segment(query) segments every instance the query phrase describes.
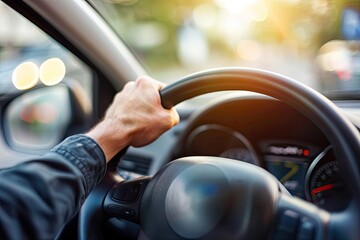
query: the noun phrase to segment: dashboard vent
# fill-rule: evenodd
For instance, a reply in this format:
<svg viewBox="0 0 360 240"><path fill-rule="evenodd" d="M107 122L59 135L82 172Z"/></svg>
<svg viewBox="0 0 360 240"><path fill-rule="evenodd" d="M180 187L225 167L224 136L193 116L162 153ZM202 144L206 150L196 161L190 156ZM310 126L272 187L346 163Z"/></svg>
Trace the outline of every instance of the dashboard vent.
<svg viewBox="0 0 360 240"><path fill-rule="evenodd" d="M149 173L149 169L151 164L152 158L150 157L143 156L129 155L125 155L118 165L118 169L119 175L126 179L130 179L141 176L150 174Z"/></svg>

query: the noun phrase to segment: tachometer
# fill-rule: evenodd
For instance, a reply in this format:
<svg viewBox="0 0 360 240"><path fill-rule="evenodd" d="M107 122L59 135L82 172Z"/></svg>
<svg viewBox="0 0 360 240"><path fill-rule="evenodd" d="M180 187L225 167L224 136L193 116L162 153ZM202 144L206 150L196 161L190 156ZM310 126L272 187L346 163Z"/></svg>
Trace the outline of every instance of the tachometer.
<svg viewBox="0 0 360 240"><path fill-rule="evenodd" d="M253 156L249 150L242 148L232 148L226 150L219 155L221 157L233 159L235 159L250 163L254 163L254 161Z"/></svg>
<svg viewBox="0 0 360 240"><path fill-rule="evenodd" d="M186 149L186 154L194 156L217 156L234 159L254 164L259 166L259 161L254 149L248 139L240 133L229 128L221 125L215 124L207 124L198 127L192 131L188 138Z"/></svg>
<svg viewBox="0 0 360 240"><path fill-rule="evenodd" d="M334 160L334 156L331 149L324 153L318 160L316 165L310 166L309 171L307 177L308 177L307 181L308 187L307 195L308 199L320 207L329 211L339 211L345 209L348 205L350 201L351 197L351 192L341 174L341 171L338 165L338 162Z"/></svg>

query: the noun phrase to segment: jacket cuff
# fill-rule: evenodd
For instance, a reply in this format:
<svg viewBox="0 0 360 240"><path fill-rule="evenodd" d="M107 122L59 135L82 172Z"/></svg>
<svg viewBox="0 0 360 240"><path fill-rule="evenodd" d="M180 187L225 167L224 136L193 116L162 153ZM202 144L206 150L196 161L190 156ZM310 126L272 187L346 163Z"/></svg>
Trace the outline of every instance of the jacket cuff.
<svg viewBox="0 0 360 240"><path fill-rule="evenodd" d="M106 159L102 149L94 140L82 134L80 134L69 137L59 144L52 149L51 152L56 153L62 156L80 170L84 177L85 183L85 192L87 196L90 192L102 179L105 175L106 171Z"/></svg>

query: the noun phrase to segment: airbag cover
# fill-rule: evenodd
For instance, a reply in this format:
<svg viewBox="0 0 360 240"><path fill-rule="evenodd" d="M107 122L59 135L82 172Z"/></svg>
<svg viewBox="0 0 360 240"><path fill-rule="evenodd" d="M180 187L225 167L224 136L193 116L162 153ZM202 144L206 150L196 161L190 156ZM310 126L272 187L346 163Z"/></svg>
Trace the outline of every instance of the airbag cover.
<svg viewBox="0 0 360 240"><path fill-rule="evenodd" d="M231 239L264 239L270 228L271 220L274 216L276 203L279 193L278 183L274 177L261 168L250 164L228 159L213 157L187 157L171 162L161 169L148 184L142 199L140 220L143 231L147 238L152 239L218 239L222 238Z"/></svg>

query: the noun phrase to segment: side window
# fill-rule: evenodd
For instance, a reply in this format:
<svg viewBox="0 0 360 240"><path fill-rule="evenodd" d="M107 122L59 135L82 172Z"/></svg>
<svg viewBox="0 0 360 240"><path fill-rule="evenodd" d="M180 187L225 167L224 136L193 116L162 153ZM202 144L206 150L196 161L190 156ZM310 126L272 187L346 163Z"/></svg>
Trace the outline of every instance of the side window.
<svg viewBox="0 0 360 240"><path fill-rule="evenodd" d="M0 145L6 144L17 151L28 152L34 152L45 151L58 143L70 132L76 132L76 126L81 132L79 119L86 121L92 113L92 93L93 83L92 72L86 65L70 52L43 32L32 23L1 2L0 3L0 104L2 126L0 133L6 141L0 141Z"/></svg>

